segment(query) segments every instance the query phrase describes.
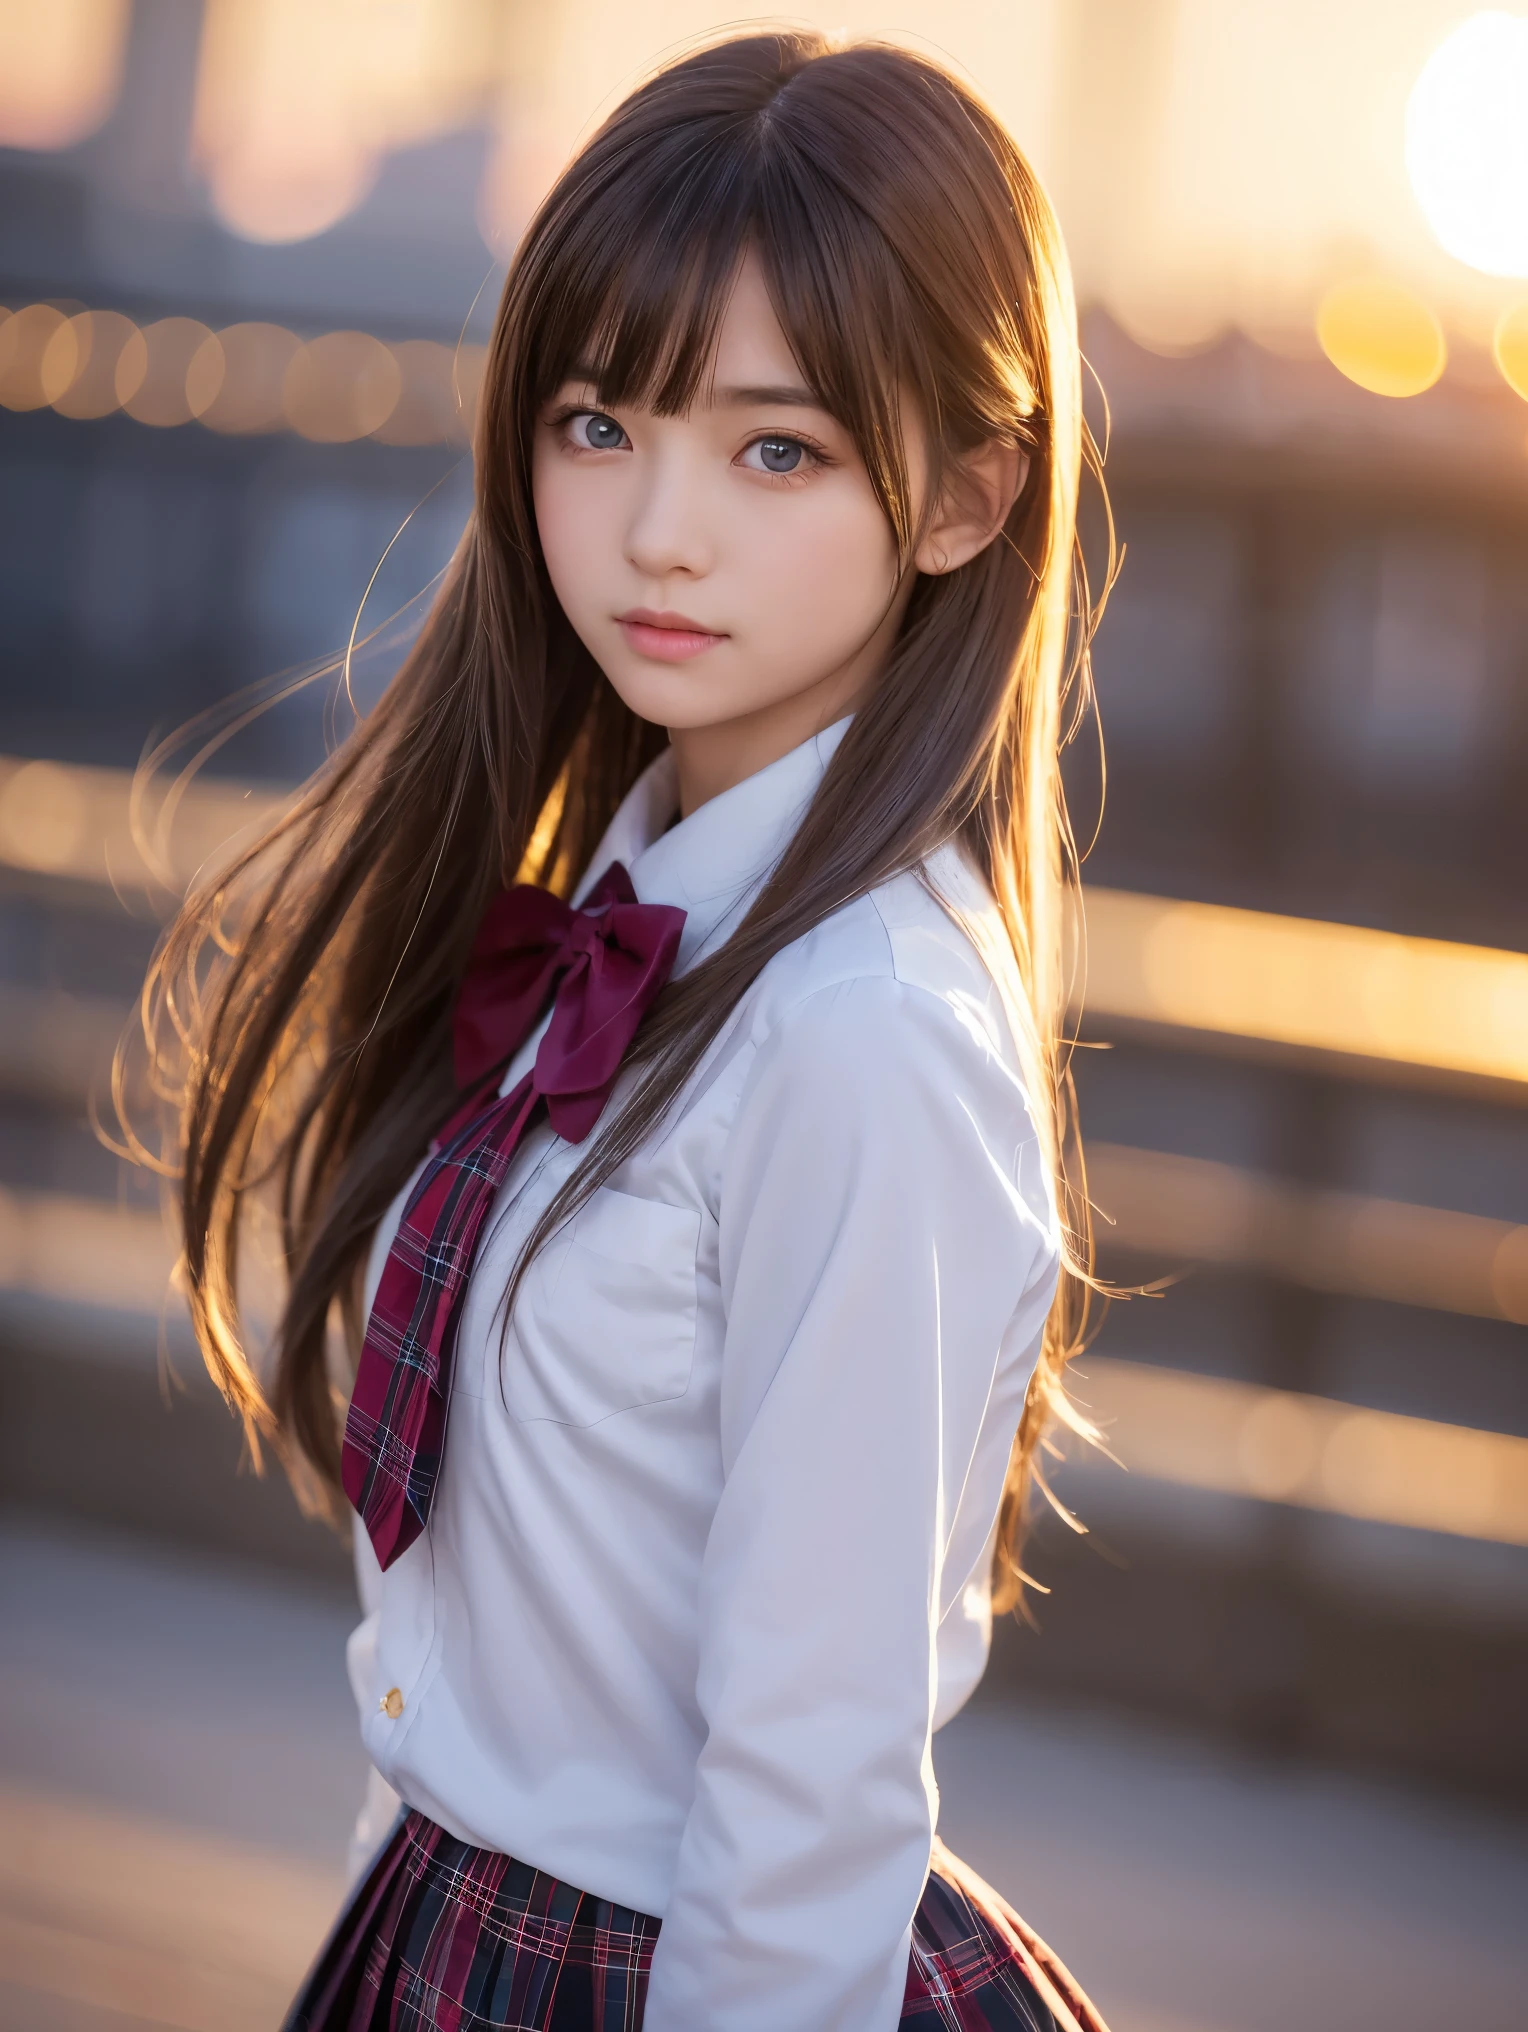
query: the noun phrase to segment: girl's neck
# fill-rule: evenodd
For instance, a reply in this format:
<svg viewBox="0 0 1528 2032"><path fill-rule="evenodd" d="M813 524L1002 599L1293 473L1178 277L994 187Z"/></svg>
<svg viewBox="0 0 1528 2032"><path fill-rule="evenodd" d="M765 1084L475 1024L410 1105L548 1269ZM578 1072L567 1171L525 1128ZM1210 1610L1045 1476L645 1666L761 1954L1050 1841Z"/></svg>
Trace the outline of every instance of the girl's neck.
<svg viewBox="0 0 1528 2032"><path fill-rule="evenodd" d="M868 690L869 684L858 671L835 673L832 679L738 718L702 726L668 729L675 758L681 817L688 817L700 806L770 765L859 706Z"/></svg>

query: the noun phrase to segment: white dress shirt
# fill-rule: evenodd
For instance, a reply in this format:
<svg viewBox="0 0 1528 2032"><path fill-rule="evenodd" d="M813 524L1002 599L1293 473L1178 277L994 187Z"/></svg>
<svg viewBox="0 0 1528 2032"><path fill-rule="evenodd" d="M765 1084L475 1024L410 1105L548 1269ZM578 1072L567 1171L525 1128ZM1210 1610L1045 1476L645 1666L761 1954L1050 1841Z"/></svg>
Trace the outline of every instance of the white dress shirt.
<svg viewBox="0 0 1528 2032"><path fill-rule="evenodd" d="M663 1125L531 1264L506 1333L501 1300L521 1242L581 1154L541 1127L520 1149L500 1194L463 1309L441 1473L428 1529L381 1577L360 1532L368 1617L350 1646L366 1746L383 1780L459 1838L506 1852L597 1895L660 1917L645 2032L890 2032L900 2017L912 1920L926 1876L937 1809L929 1739L981 1677L991 1633L987 1567L1006 1464L1057 1274L1057 1220L1000 993L952 911L993 911L983 884L953 847L818 924L762 970ZM623 859L640 899L685 909L680 970L721 945L787 843L848 721L843 721L665 830L677 803L672 756L660 757L626 798L584 880ZM369 1299L395 1226L401 1194L371 1252ZM506 1074L505 1089L530 1066L534 1037Z"/></svg>

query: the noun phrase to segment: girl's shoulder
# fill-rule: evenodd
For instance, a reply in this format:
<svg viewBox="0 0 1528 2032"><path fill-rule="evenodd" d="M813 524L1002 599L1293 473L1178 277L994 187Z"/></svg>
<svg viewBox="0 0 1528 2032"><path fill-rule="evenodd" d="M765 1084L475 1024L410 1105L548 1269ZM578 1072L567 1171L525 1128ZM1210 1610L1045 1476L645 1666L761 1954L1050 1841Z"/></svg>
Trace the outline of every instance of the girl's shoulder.
<svg viewBox="0 0 1528 2032"><path fill-rule="evenodd" d="M1004 1222L1016 1222L1037 1244L1023 1259L1037 1274L1059 1254L1056 1205L1037 1114L1013 1024L1013 984L999 984L1007 940L987 884L957 848L950 847L846 904L775 955L759 975L722 1050L729 1069L713 1086L725 1150L721 1169L767 1150L852 1150L868 1176L885 1167L962 1198L982 1180L997 1192Z"/></svg>
<svg viewBox="0 0 1528 2032"><path fill-rule="evenodd" d="M953 845L842 907L773 957L756 981L740 1033L730 1123L747 1125L747 1147L782 1136L787 1118L809 1117L815 1135L828 1142L848 1138L863 1155L926 1172L929 1178L999 1179L1006 1213L1045 1243L1035 1262L1054 1260L1058 1245L1054 1194L1014 1024L1016 981L999 979L1009 948L995 904L982 876Z"/></svg>
<svg viewBox="0 0 1528 2032"><path fill-rule="evenodd" d="M1020 1073L1010 1012L1018 974L997 978L1012 961L996 907L984 879L959 846L951 842L915 868L891 878L839 909L774 956L758 979L749 1027L756 1039L782 1028L796 1029L820 1016L825 1001L852 1007L854 1025L891 1045L918 1052L930 1031L947 1032L953 1023L973 1052L1001 1067L1006 1082Z"/></svg>

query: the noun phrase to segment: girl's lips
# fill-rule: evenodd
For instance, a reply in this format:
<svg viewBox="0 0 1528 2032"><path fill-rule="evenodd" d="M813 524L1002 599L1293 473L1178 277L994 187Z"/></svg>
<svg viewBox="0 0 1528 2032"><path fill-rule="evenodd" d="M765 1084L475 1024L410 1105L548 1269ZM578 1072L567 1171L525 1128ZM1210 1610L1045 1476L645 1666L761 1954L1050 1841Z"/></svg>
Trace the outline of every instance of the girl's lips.
<svg viewBox="0 0 1528 2032"><path fill-rule="evenodd" d="M692 659L726 638L723 634L699 628L679 616L636 610L618 619L628 645L639 654L657 660L676 662Z"/></svg>

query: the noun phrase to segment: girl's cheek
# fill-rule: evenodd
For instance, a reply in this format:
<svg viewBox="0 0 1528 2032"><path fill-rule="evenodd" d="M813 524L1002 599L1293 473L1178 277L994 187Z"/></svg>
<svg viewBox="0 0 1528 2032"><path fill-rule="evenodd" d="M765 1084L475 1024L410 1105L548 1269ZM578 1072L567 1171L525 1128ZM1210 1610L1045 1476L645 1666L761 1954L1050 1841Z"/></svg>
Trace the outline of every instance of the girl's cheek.
<svg viewBox="0 0 1528 2032"><path fill-rule="evenodd" d="M597 501L580 500L581 490L569 482L574 477L552 465L549 470L538 468L533 496L538 533L547 567L555 591L566 608L576 605L583 581L588 578L600 552L601 542Z"/></svg>
<svg viewBox="0 0 1528 2032"><path fill-rule="evenodd" d="M792 547L790 575L798 585L812 585L821 601L850 612L880 601L895 579L895 548L883 515L873 501L868 509L858 494L846 491L847 497L823 502L823 514L803 516Z"/></svg>

